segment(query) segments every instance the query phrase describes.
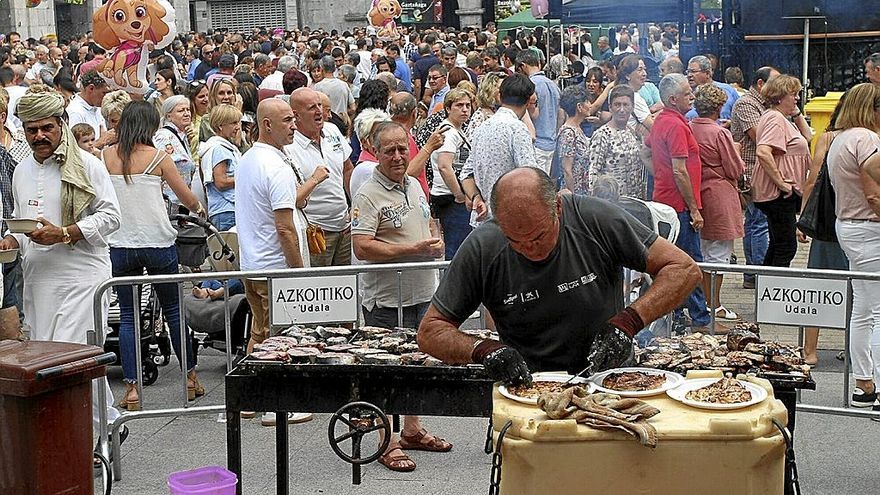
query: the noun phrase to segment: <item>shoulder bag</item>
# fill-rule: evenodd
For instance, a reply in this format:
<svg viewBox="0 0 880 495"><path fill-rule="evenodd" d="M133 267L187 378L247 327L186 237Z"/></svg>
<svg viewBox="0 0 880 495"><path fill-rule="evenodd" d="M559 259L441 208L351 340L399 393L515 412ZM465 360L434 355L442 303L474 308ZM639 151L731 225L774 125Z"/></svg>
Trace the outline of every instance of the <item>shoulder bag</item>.
<svg viewBox="0 0 880 495"><path fill-rule="evenodd" d="M830 242L837 242L835 226L836 219L835 206L835 194L829 177L827 152L816 178L815 184L797 222L797 227L806 235L814 239Z"/></svg>
<svg viewBox="0 0 880 495"><path fill-rule="evenodd" d="M325 233L321 227L310 222L303 209L298 209L307 223L306 232L306 238L311 256L323 254L326 250L326 237ZM304 184L304 180L295 164L287 158L287 162L294 172L298 185L301 186Z"/></svg>

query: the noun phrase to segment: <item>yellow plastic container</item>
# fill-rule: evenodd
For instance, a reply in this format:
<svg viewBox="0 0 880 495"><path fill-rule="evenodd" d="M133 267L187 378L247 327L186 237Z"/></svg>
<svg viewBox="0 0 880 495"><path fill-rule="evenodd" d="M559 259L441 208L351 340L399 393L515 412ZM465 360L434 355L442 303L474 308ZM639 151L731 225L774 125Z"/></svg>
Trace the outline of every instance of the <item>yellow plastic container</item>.
<svg viewBox="0 0 880 495"><path fill-rule="evenodd" d="M810 125L814 132L814 136L811 142L811 151L814 151L817 140L823 134L830 123L830 118L833 111L839 100L844 93L842 92L828 92L825 96L817 97L812 99L804 105L804 111L810 118Z"/></svg>
<svg viewBox="0 0 880 495"><path fill-rule="evenodd" d="M786 424L787 412L781 401L775 399L769 382L762 379L750 379L768 390L769 397L761 403L744 409L729 411L714 411L692 408L663 395L647 398L648 402L662 412L649 420L658 431L658 446L652 450L623 431L604 431L577 424L574 420L550 420L539 408L507 399L494 389L493 429L496 442L500 431L509 419L513 423L503 439L501 489L503 495L573 494L678 495L682 494L741 495L783 494L785 441L771 420ZM715 376L704 374L688 378Z"/></svg>

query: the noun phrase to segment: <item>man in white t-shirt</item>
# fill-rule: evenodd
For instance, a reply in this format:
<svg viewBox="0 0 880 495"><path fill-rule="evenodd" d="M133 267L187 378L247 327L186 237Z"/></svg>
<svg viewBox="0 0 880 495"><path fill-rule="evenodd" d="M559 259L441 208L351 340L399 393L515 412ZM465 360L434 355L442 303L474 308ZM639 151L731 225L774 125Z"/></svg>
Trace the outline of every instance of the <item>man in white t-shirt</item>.
<svg viewBox="0 0 880 495"><path fill-rule="evenodd" d="M95 148L99 149L108 143L107 126L101 111L102 99L110 90L109 84L95 71L88 71L80 77L80 83L82 90L71 99L66 108L70 128L77 124L85 123L91 126L96 136Z"/></svg>
<svg viewBox="0 0 880 495"><path fill-rule="evenodd" d="M350 264L351 244L350 222L347 198L353 166L349 158L352 151L348 141L333 124L325 123L319 92L309 88L300 88L291 93L290 106L296 118L296 131L292 143L284 147L285 151L301 169L304 177L310 177L318 166L327 166L330 176L314 188L304 209L308 221L324 230L326 241L326 250L320 254L311 254L311 266L341 266Z"/></svg>
<svg viewBox="0 0 880 495"><path fill-rule="evenodd" d="M259 140L242 156L236 174L236 194L235 211L238 228L241 269L245 271L280 269L291 267L303 267L303 251L294 221L293 213L296 207L296 179L292 168L282 150L284 146L292 142L295 125L293 114L288 105L279 99L270 98L260 102L257 111L259 130ZM253 315L248 352L269 336L269 302L267 281L244 279L245 292Z"/></svg>

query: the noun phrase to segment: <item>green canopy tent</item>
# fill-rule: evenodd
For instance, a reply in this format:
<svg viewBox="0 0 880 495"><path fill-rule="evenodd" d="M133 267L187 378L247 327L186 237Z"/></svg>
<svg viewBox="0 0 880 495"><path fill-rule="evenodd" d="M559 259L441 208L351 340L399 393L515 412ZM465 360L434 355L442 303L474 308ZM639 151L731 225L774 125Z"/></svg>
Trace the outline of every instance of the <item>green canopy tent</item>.
<svg viewBox="0 0 880 495"><path fill-rule="evenodd" d="M496 23L498 30L506 30L524 27L533 28L539 26L545 27L550 26L555 26L560 24L559 19L535 19L532 15L530 9L526 9Z"/></svg>

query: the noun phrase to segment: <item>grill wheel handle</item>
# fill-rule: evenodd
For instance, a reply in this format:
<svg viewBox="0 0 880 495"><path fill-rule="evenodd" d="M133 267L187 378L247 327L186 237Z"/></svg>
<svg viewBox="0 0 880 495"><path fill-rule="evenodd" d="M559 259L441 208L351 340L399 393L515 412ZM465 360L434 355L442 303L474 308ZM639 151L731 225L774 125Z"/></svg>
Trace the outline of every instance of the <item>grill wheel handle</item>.
<svg viewBox="0 0 880 495"><path fill-rule="evenodd" d="M376 406L367 402L352 402L342 407L332 415L328 428L328 437L331 448L338 457L347 462L354 465L361 465L370 463L378 459L385 451L390 443L392 431L390 422L386 414ZM365 435L380 430L384 431L383 439L376 452L366 457L361 456L362 441ZM348 427L348 432L337 435L336 428L339 421ZM339 446L350 439L352 441L351 450L352 454L347 453Z"/></svg>

